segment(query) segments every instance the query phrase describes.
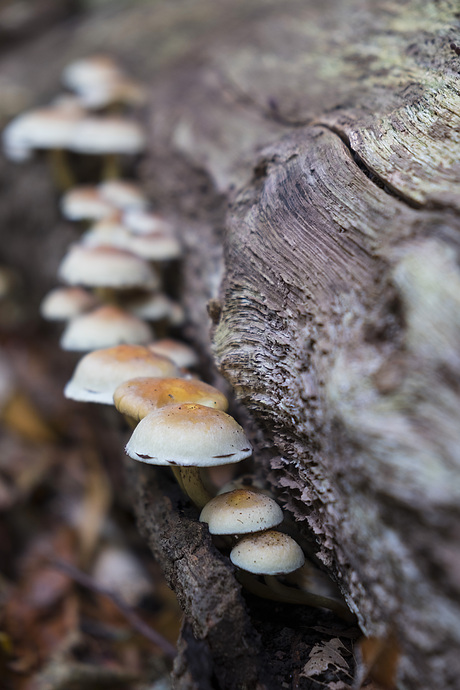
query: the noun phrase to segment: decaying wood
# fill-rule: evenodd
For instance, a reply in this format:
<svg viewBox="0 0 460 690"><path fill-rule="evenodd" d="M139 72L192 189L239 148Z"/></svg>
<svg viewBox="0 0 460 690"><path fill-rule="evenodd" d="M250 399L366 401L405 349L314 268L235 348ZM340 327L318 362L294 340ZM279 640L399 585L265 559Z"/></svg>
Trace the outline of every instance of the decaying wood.
<svg viewBox="0 0 460 690"><path fill-rule="evenodd" d="M367 635L395 636L401 649L398 686L412 688L457 687L460 679L459 540L459 335L460 331L459 216L459 58L449 45L458 40L459 18L455 2L332 0L324 2L213 2L202 0L173 7L165 1L152 8L133 8L113 21L117 29L108 37L101 28L103 17L94 16L90 34L77 27L78 49L113 48L135 66L137 58L151 86L151 106L147 112L152 143L141 172L154 203L178 218L187 252L181 291L190 316L186 334L200 349L207 380L217 380L210 353L243 407L238 409L256 447L257 471L268 478L328 572L334 577ZM186 658L203 659L202 686L241 687L272 682L263 675L268 638L281 639L265 619L258 618L256 635L226 560L212 547L206 532L171 495L171 487L143 470L132 469L138 515L149 543L181 600L188 619L175 672L177 688L198 682ZM284 667L297 658L294 687L320 687L298 674L308 660L301 623ZM55 74L70 57L66 29L53 33L53 46L62 48L61 60L53 63ZM230 670L236 657L243 659L243 675L231 680ZM47 52L39 40L29 50L29 59ZM189 538L185 546L174 539L172 527ZM136 46L125 37L126 25L136 37ZM197 586L198 573L207 585Z"/></svg>

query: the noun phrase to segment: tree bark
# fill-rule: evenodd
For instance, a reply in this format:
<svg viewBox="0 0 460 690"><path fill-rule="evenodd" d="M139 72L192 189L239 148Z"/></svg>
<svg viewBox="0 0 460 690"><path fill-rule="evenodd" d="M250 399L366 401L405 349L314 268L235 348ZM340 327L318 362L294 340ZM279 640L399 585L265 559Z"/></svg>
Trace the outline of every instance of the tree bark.
<svg viewBox="0 0 460 690"><path fill-rule="evenodd" d="M366 634L398 639L398 688L458 687L460 674L459 538L459 335L460 331L459 214L459 57L451 45L458 41L459 14L454 2L332 0L324 2L213 2L201 0L176 7L162 1L149 8L131 8L115 19L118 52L134 65L137 59L152 88L148 119L151 148L140 171L154 204L177 219L188 255L182 271L181 295L190 315L186 333L202 354L202 369L210 382L226 378L235 394L234 412L239 414L254 442L257 472L269 480L317 559L338 584ZM289 668L294 672L291 688L344 682L345 676L332 670L317 681L299 677L319 632L303 632L306 622L319 621L311 611L293 613L289 623L279 608L276 615L285 627L277 627L250 597L245 605L230 567L167 481L139 468L130 467L135 506L144 533L178 595L187 617L175 674L177 687L279 687ZM93 37L82 39L85 22L79 27L80 47L113 47L114 41L102 32L103 15L93 15ZM339 627L328 627L349 647L353 634ZM137 44L122 37L129 16ZM275 650L287 655L277 677ZM187 659L202 658L202 677ZM30 48L29 57L43 50L39 41ZM63 45L67 29L63 29L53 44ZM242 661L242 670L232 674L236 658Z"/></svg>

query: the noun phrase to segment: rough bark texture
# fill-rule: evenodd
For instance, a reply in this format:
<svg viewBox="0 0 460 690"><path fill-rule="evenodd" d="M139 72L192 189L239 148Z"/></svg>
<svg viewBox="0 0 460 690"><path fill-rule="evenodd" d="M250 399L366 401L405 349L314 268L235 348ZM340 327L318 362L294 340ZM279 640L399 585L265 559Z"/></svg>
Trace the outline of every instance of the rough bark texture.
<svg viewBox="0 0 460 690"><path fill-rule="evenodd" d="M152 95L148 115L152 143L141 172L154 203L179 219L188 256L184 266L182 294L189 313L188 336L202 350L203 369L209 380L218 376L212 369L207 301L212 323L212 351L220 372L234 389L243 421L255 442L258 471L268 477L328 572L336 579L366 634L396 636L401 652L397 683L408 688L458 687L460 675L459 500L459 382L460 378L459 165L460 59L449 44L459 42L459 12L455 2L331 0L324 2L200 2L162 3L111 14L110 32L97 14L85 35L85 22L76 25L76 48L67 48L68 28L54 30L30 46L17 67L12 54L3 60L7 75L24 75L29 61L59 50L50 75L34 88L43 95L71 54L112 48L150 82ZM148 496L160 496L157 483L140 473L133 480L139 517L150 543L181 600L192 628L186 625L176 672L176 687L193 687L194 669L185 660L199 654L206 660L201 687L239 687L274 683L262 673L267 648L267 622L258 619L256 636L228 567L198 526L166 497L151 505ZM184 548L168 536L172 525L189 540ZM244 674L232 681L230 671L236 658L242 658ZM4 206L12 217L22 203L24 192ZM309 657L300 637L291 656ZM27 224L28 209L21 208L21 224ZM240 631L234 643L229 622ZM198 573L205 577L204 590L197 584ZM222 605L213 603L222 591Z"/></svg>

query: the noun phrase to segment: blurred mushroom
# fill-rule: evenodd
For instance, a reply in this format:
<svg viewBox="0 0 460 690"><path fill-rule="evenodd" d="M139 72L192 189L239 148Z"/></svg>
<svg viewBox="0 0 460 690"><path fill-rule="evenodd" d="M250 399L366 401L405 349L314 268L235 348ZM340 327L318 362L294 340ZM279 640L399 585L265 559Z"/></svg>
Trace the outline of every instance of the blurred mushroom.
<svg viewBox="0 0 460 690"><path fill-rule="evenodd" d="M79 351L89 351L124 344L144 344L152 338L152 329L143 321L132 314L114 305L104 305L88 313L77 316L69 322L61 338L60 344L64 350Z"/></svg>
<svg viewBox="0 0 460 690"><path fill-rule="evenodd" d="M78 364L71 379L67 384L64 391L65 397L75 400L113 405L113 396L116 389L121 383L130 379L142 376L161 377L180 377L180 372L174 364L168 359L152 353L146 348L138 345L120 345L118 346L94 351L84 356Z"/></svg>
<svg viewBox="0 0 460 690"><path fill-rule="evenodd" d="M49 292L42 301L40 307L40 313L44 319L52 321L66 321L97 307L98 301L93 294L79 287L57 287Z"/></svg>

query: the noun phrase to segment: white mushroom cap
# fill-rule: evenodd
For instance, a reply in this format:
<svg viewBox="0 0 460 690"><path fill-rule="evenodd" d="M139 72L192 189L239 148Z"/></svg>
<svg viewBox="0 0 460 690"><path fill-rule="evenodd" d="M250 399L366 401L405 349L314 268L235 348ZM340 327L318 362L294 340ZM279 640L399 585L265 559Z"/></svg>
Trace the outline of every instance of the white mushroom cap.
<svg viewBox="0 0 460 690"><path fill-rule="evenodd" d="M65 218L75 221L82 220L97 220L102 218L113 217L116 213L115 207L107 199L103 199L99 191L96 187L86 186L78 186L66 192L61 199L60 205L61 211Z"/></svg>
<svg viewBox="0 0 460 690"><path fill-rule="evenodd" d="M66 321L86 312L96 307L99 301L90 292L78 287L59 287L50 291L43 300L40 306L40 311L43 318L48 320L57 321Z"/></svg>
<svg viewBox="0 0 460 690"><path fill-rule="evenodd" d="M123 223L129 228L132 233L141 235L155 233L170 234L174 234L174 227L170 222L157 214L139 209L128 209L123 216Z"/></svg>
<svg viewBox="0 0 460 690"><path fill-rule="evenodd" d="M265 531L242 538L231 551L230 558L233 564L242 569L255 574L266 575L274 575L288 573L298 569L304 564L305 558L302 550L295 540L286 534L273 530Z"/></svg>
<svg viewBox="0 0 460 690"><path fill-rule="evenodd" d="M198 357L196 353L189 345L173 339L168 338L164 338L149 344L148 347L152 352L165 356L172 360L177 366L185 368L193 367L198 364Z"/></svg>
<svg viewBox="0 0 460 690"><path fill-rule="evenodd" d="M144 150L146 141L144 131L138 123L121 117L107 116L105 117L86 117L80 121L75 129L68 148L74 152L97 155L114 153L125 154L138 154Z"/></svg>
<svg viewBox="0 0 460 690"><path fill-rule="evenodd" d="M136 298L124 303L125 308L138 317L147 321L157 321L165 318L169 316L176 305L168 296L160 293L148 294L144 296Z"/></svg>
<svg viewBox="0 0 460 690"><path fill-rule="evenodd" d="M80 245L73 245L64 258L59 267L59 277L70 285L84 285L90 287L108 287L122 289L141 287L148 289L154 289L158 287L159 279L148 262L125 251L111 247L87 247Z"/></svg>
<svg viewBox="0 0 460 690"><path fill-rule="evenodd" d="M128 229L119 224L115 219L100 222L85 232L82 237L82 243L86 246L110 246L125 249L135 255L151 261L162 261L174 259L179 257L181 253L181 247L178 241L172 235L160 235L160 234L140 236L133 235Z"/></svg>
<svg viewBox="0 0 460 690"><path fill-rule="evenodd" d="M3 131L3 143L6 156L14 160L20 161L30 158L30 152L34 149L67 149L82 119L81 113L69 110L49 107L32 110L21 114L10 122Z"/></svg>
<svg viewBox="0 0 460 690"><path fill-rule="evenodd" d="M139 185L129 181L117 179L119 180L109 180L101 183L98 187L101 197L117 208L122 209L143 209L149 204Z"/></svg>
<svg viewBox="0 0 460 690"><path fill-rule="evenodd" d="M145 100L145 90L136 82L126 77L122 69L112 58L102 55L98 55L77 60L66 67L63 73L63 83L77 93L82 104L89 108L101 108L116 102L132 104L142 104Z"/></svg>
<svg viewBox="0 0 460 690"><path fill-rule="evenodd" d="M200 521L208 523L210 533L219 535L234 534L243 534L257 532L271 528L281 523L283 519L282 510L274 500L265 495L245 489L236 489L236 490L216 496L204 507L200 515Z"/></svg>
<svg viewBox="0 0 460 690"><path fill-rule="evenodd" d="M123 78L124 74L122 70L116 62L110 56L101 54L82 58L75 61L66 66L63 72L62 77L63 84L71 90L79 92L94 88L98 85L115 82Z"/></svg>
<svg viewBox="0 0 460 690"><path fill-rule="evenodd" d="M150 413L139 422L126 447L126 453L134 459L151 464L162 465L176 465L200 467L236 463L251 455L252 449L241 426L231 417L224 412L197 404L182 403L164 407Z"/></svg>
<svg viewBox="0 0 460 690"><path fill-rule="evenodd" d="M204 406L225 411L229 405L225 396L215 388L201 381L176 378L160 378L143 377L126 381L117 388L114 394L114 402L117 409L120 413L125 414L137 420L142 419L151 412L167 405L182 403L197 403Z"/></svg>
<svg viewBox="0 0 460 690"><path fill-rule="evenodd" d="M68 324L61 337L60 345L64 350L77 351L87 351L116 346L124 343L131 344L143 344L149 341L152 335L152 329L142 320L114 305L104 305L87 314L83 314L72 319Z"/></svg>
<svg viewBox="0 0 460 690"><path fill-rule="evenodd" d="M93 351L81 359L76 368L72 378L65 387L64 393L66 397L71 399L113 405L113 393L119 385L125 381L141 376L162 377L180 377L180 372L174 364L166 358L155 355L144 347L137 345L120 345L116 347Z"/></svg>

